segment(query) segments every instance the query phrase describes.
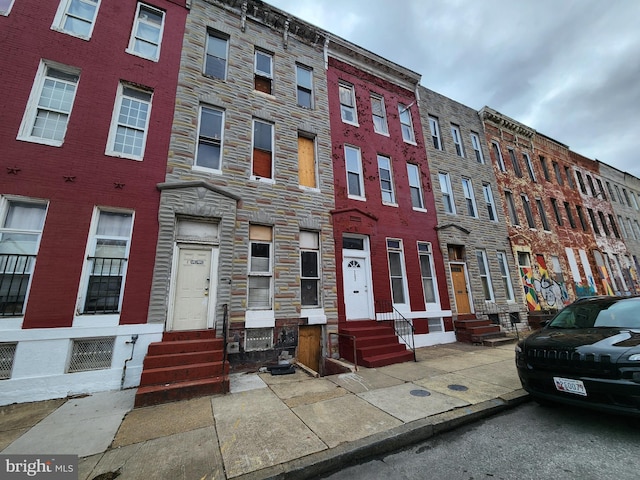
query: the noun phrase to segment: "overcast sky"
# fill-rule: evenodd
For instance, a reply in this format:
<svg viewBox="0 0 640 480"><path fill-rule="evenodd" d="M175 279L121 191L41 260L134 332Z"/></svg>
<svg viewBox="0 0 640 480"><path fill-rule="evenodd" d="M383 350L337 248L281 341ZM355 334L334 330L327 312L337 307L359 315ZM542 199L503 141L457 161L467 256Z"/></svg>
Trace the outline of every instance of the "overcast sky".
<svg viewBox="0 0 640 480"><path fill-rule="evenodd" d="M477 110L486 105L568 146L574 151L592 159L597 159L640 178L640 0L266 0L271 4L422 75L422 85Z"/></svg>

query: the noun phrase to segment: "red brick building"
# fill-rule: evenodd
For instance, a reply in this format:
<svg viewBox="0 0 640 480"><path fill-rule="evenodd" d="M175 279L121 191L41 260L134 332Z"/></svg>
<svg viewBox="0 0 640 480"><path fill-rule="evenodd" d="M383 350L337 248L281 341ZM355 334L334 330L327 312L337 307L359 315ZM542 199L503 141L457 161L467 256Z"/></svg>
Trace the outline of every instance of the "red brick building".
<svg viewBox="0 0 640 480"><path fill-rule="evenodd" d="M401 317L412 322L415 329L415 341L417 346L455 341L446 286L444 280L444 267L435 229L437 222L416 93L419 75L341 40L332 40L330 44L327 76L331 127L336 207L333 213L333 219L336 253L339 324L342 332L353 333L358 321ZM372 356L385 353L371 351Z"/></svg>
<svg viewBox="0 0 640 480"><path fill-rule="evenodd" d="M0 124L0 301L1 359L0 404L55 397L137 384L147 343L159 337L163 325L146 324L158 226L159 192L155 186L164 180L186 12L186 2L162 0L109 2L66 0L55 2L19 0L0 13L0 31L4 47L0 67L5 94L0 102L2 117Z"/></svg>

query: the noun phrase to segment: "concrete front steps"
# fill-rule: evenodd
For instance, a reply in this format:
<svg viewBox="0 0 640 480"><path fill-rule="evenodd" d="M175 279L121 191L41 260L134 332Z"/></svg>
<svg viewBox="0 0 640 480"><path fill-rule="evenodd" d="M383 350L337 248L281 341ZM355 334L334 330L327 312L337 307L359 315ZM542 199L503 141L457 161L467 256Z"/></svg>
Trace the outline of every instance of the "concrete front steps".
<svg viewBox="0 0 640 480"><path fill-rule="evenodd" d="M487 346L495 346L506 343L513 343L516 339L509 336L501 330L500 326L493 323L487 319L481 319L477 318L473 315L459 315L457 319L454 321L454 325L457 341L465 343L480 344Z"/></svg>
<svg viewBox="0 0 640 480"><path fill-rule="evenodd" d="M164 332L162 341L150 344L144 361L140 384L135 397L135 407L148 406L219 393L227 393L229 389L229 363L224 361L224 340L215 337L215 330L198 330L196 331Z"/></svg>
<svg viewBox="0 0 640 480"><path fill-rule="evenodd" d="M391 322L381 322L369 320L351 321L339 327L339 333L356 337L356 357L354 362L353 344L350 339L341 336L341 356L347 360L361 366L372 368L410 361L414 360L413 352L407 349L404 344L400 343Z"/></svg>

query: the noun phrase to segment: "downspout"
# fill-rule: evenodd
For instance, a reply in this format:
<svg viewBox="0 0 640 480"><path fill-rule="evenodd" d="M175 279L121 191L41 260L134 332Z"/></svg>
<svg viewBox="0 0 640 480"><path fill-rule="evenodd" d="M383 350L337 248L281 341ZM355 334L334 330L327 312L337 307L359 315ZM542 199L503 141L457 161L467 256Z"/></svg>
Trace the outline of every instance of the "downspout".
<svg viewBox="0 0 640 480"><path fill-rule="evenodd" d="M132 360L135 348L135 342L136 344L138 338L138 334L133 334L130 341L124 342L127 344L131 344L132 346L131 354L129 358L125 360L121 379L121 389L123 389L124 384L126 375L126 371L128 362Z"/></svg>

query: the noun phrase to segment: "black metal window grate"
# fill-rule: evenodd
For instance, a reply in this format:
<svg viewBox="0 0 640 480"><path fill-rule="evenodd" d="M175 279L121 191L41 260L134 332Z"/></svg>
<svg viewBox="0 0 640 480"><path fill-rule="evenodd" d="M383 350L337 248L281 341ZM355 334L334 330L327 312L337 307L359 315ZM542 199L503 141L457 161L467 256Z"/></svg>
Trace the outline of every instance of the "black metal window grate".
<svg viewBox="0 0 640 480"><path fill-rule="evenodd" d="M91 269L83 313L118 313L120 306L120 299L124 268L126 262L126 258L116 258L90 257Z"/></svg>
<svg viewBox="0 0 640 480"><path fill-rule="evenodd" d="M0 316L19 316L23 314L26 295L31 274L36 256L32 255L0 254Z"/></svg>
<svg viewBox="0 0 640 480"><path fill-rule="evenodd" d="M15 355L17 343L0 343L0 379L10 379Z"/></svg>
<svg viewBox="0 0 640 480"><path fill-rule="evenodd" d="M72 352L68 370L69 373L94 370L107 369L111 367L113 352L115 341L115 337L103 337L105 338L92 339L74 340Z"/></svg>
<svg viewBox="0 0 640 480"><path fill-rule="evenodd" d="M273 348L273 328L253 328L245 330L245 351L252 351L267 350Z"/></svg>

